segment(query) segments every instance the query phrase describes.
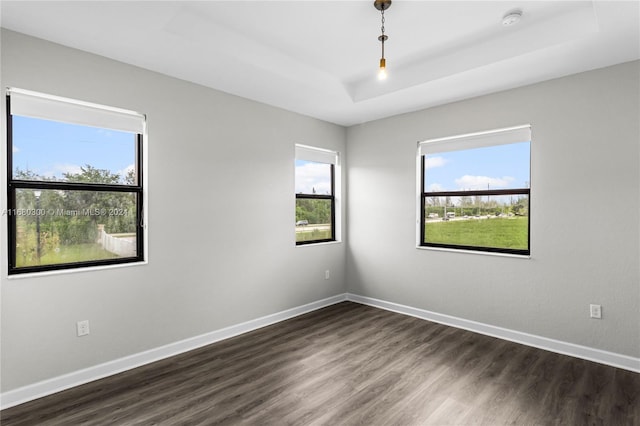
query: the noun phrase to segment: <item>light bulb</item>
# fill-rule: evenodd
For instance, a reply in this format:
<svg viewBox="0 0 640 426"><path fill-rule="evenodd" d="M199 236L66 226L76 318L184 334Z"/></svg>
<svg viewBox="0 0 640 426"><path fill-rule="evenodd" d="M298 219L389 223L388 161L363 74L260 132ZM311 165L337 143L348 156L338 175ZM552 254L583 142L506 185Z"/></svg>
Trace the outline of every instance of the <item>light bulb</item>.
<svg viewBox="0 0 640 426"><path fill-rule="evenodd" d="M386 66L386 62L384 58L381 58L380 61L380 65L378 74L378 78L379 80L383 80L387 78Z"/></svg>

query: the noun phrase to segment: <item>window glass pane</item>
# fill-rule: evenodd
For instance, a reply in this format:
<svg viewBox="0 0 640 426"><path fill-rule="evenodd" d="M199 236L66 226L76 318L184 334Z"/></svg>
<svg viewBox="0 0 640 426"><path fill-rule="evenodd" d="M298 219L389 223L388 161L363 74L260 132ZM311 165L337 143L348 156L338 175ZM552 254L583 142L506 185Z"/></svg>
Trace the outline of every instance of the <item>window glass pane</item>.
<svg viewBox="0 0 640 426"><path fill-rule="evenodd" d="M476 190L520 188L529 188L530 170L530 141L512 144L438 153L430 153L425 155L425 177L424 192L443 191Z"/></svg>
<svg viewBox="0 0 640 426"><path fill-rule="evenodd" d="M515 194L513 195L462 197L425 197L425 243L443 244L476 247L501 248L523 250L528 250L528 238L529 226L528 222L529 202L529 195Z"/></svg>
<svg viewBox="0 0 640 426"><path fill-rule="evenodd" d="M122 184L133 185L137 184L135 167L137 134L125 132L13 115L12 120L12 179L44 180L51 181Z"/></svg>
<svg viewBox="0 0 640 426"><path fill-rule="evenodd" d="M9 212L16 217L16 268L39 265L50 265L117 258L136 257L137 237L136 228L137 219L136 208L136 192L106 192L63 190L43 190L17 189L16 194L16 210Z"/></svg>
<svg viewBox="0 0 640 426"><path fill-rule="evenodd" d="M302 160L296 160L295 167L295 194L307 194L330 195L332 190L331 179L331 164L313 162Z"/></svg>
<svg viewBox="0 0 640 426"><path fill-rule="evenodd" d="M331 208L332 200L328 199L304 199L298 198L296 201L296 242L320 240L328 240L332 238Z"/></svg>

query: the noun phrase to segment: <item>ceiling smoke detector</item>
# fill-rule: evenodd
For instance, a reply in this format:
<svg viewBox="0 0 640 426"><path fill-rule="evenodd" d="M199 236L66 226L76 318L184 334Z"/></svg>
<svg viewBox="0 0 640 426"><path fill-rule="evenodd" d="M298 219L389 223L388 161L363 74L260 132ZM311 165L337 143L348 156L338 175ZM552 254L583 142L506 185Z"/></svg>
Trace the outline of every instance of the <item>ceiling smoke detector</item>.
<svg viewBox="0 0 640 426"><path fill-rule="evenodd" d="M512 26L516 24L521 21L522 15L522 11L520 10L516 10L514 11L509 12L503 17L502 22L503 26L508 27L508 26Z"/></svg>

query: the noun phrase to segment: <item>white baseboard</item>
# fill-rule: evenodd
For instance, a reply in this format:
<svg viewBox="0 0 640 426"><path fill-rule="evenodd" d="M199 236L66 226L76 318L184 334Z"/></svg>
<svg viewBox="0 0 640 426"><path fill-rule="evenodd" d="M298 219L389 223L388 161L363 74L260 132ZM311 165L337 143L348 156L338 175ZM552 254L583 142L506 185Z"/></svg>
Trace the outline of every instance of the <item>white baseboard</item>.
<svg viewBox="0 0 640 426"><path fill-rule="evenodd" d="M347 300L411 316L478 333L566 355L636 372L640 372L640 358L633 357L561 341L508 329L429 311L373 298L347 293L346 298Z"/></svg>
<svg viewBox="0 0 640 426"><path fill-rule="evenodd" d="M9 391L0 395L0 409L4 409L96 380L176 355L285 320L328 306L347 300L345 293L297 307L231 326L211 332L111 361Z"/></svg>
<svg viewBox="0 0 640 426"><path fill-rule="evenodd" d="M538 348L640 373L640 359L628 356L538 336L455 317L395 303L349 293L345 293L235 325L101 364L9 391L0 395L0 409L4 409L125 371L195 349L313 311L328 306L347 300L471 331Z"/></svg>

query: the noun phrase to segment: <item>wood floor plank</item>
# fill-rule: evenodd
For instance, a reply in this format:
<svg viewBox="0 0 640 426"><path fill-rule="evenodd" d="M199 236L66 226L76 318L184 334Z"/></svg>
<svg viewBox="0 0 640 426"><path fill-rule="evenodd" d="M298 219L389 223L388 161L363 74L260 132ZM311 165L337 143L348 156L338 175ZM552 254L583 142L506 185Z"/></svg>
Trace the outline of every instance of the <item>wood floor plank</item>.
<svg viewBox="0 0 640 426"><path fill-rule="evenodd" d="M239 336L2 411L0 417L1 426L134 425L443 425L559 424L580 425L640 425L640 374L601 365L350 302L344 302Z"/></svg>

